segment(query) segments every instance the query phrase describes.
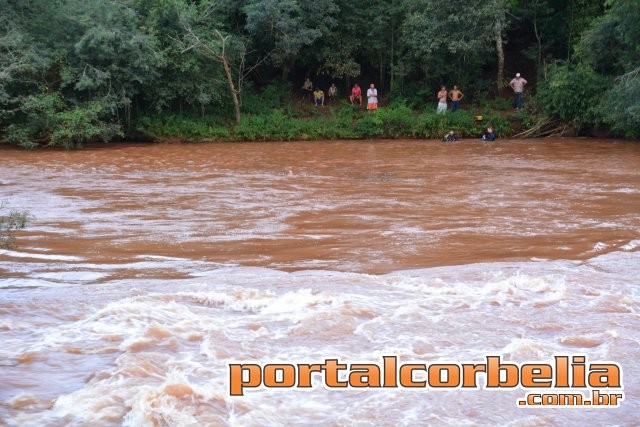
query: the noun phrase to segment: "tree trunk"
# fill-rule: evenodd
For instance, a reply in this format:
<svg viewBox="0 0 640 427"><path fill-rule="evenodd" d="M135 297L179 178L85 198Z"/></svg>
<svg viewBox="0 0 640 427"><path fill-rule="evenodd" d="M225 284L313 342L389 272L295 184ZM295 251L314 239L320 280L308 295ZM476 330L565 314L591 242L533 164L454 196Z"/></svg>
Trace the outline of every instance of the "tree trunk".
<svg viewBox="0 0 640 427"><path fill-rule="evenodd" d="M395 45L394 47L395 40L395 36L394 32L395 28L393 20L392 19L391 28L391 50L390 73L390 87L389 92L394 92L395 88L395 78L394 80L395 68L394 60L395 52L394 53Z"/></svg>
<svg viewBox="0 0 640 427"><path fill-rule="evenodd" d="M498 19L495 24L494 28L495 32L495 36L497 59L498 63L497 78L497 86L498 90L502 89L505 85L504 84L504 54L502 33L503 29L504 23L502 19Z"/></svg>
<svg viewBox="0 0 640 427"><path fill-rule="evenodd" d="M233 102L234 106L236 122L239 124L241 120L240 107L238 98L234 83L233 84L232 72L228 62L226 56L220 54L220 59L222 62L228 82L229 87Z"/></svg>
<svg viewBox="0 0 640 427"><path fill-rule="evenodd" d="M538 4L536 1L535 6L535 10L533 18L533 23L534 33L537 43L537 61L536 65L537 69L537 76L539 76L541 72L542 60L542 52L541 35L538 28L537 11Z"/></svg>

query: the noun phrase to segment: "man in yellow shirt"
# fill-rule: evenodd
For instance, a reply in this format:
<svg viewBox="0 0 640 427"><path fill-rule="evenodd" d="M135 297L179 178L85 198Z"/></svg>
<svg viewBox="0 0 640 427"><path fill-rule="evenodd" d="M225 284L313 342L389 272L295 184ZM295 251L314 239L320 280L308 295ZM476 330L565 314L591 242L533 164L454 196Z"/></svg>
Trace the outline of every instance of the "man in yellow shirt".
<svg viewBox="0 0 640 427"><path fill-rule="evenodd" d="M324 106L324 92L318 87L313 93L316 107L317 106Z"/></svg>

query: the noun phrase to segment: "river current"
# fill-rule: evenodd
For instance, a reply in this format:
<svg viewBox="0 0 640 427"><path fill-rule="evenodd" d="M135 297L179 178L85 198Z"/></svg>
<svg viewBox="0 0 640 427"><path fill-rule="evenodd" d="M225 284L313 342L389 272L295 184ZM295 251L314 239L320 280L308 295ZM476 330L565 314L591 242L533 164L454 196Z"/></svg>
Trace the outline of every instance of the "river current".
<svg viewBox="0 0 640 427"><path fill-rule="evenodd" d="M19 426L385 425L516 426L563 425L639 425L640 402L640 144L587 138L444 143L433 141L345 141L185 144L114 144L70 151L0 149L0 200L32 215L28 228L17 233L14 247L0 251L0 425ZM558 354L586 356L589 361L613 361L621 364L625 399L617 408L518 407L516 403L528 390L332 389L249 388L243 397L230 397L228 363L314 363L337 357L347 363L380 362L383 355L395 355L402 361L481 361L490 354L511 362L548 361Z"/></svg>

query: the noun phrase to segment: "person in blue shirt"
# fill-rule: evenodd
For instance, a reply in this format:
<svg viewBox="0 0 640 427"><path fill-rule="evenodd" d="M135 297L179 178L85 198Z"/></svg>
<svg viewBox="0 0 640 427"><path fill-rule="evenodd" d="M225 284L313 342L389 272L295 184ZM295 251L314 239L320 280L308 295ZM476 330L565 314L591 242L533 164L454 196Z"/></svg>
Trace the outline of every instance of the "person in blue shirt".
<svg viewBox="0 0 640 427"><path fill-rule="evenodd" d="M482 136L482 140L485 141L495 141L496 137L492 126L488 126L490 127L487 127L487 133Z"/></svg>

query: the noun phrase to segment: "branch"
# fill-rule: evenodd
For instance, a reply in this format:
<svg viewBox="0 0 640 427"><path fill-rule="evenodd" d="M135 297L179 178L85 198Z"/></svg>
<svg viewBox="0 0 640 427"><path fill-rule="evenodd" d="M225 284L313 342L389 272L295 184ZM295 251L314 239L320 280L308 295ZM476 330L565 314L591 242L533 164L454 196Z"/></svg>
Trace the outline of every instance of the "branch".
<svg viewBox="0 0 640 427"><path fill-rule="evenodd" d="M640 66L638 66L638 67L631 71L622 75L617 77L616 80L620 81L623 85L628 85L640 76Z"/></svg>
<svg viewBox="0 0 640 427"><path fill-rule="evenodd" d="M271 56L275 49L272 49L272 50L265 55L265 56L260 59L254 64L249 68L248 68L246 73L244 74L244 78L256 68L261 65L268 60ZM251 51L253 52L248 52L251 53L256 51Z"/></svg>
<svg viewBox="0 0 640 427"><path fill-rule="evenodd" d="M170 36L169 38L175 42L180 48L180 53L184 53L189 51L195 48L199 45L197 42L191 45L186 45L186 44L183 40Z"/></svg>

